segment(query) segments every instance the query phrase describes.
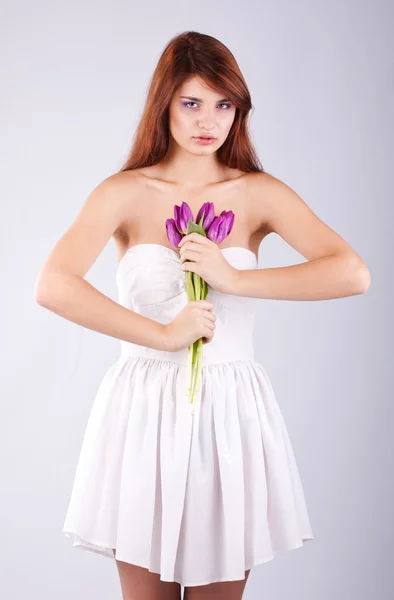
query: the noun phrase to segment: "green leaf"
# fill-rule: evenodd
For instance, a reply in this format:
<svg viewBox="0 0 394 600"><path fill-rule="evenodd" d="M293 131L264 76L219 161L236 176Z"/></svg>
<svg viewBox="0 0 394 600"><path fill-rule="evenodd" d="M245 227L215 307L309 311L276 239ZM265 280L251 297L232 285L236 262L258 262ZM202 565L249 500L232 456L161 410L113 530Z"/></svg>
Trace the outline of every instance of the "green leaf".
<svg viewBox="0 0 394 600"><path fill-rule="evenodd" d="M194 221L189 221L187 230L187 234L189 234L195 232L196 232L204 236L205 237L207 237L206 233L202 226L199 224L192 222Z"/></svg>
<svg viewBox="0 0 394 600"><path fill-rule="evenodd" d="M185 271L185 285L186 289L187 297L189 301L195 300L195 290L192 277L193 272L189 271Z"/></svg>
<svg viewBox="0 0 394 600"><path fill-rule="evenodd" d="M196 273L192 272L196 300L198 300L202 299L202 278Z"/></svg>

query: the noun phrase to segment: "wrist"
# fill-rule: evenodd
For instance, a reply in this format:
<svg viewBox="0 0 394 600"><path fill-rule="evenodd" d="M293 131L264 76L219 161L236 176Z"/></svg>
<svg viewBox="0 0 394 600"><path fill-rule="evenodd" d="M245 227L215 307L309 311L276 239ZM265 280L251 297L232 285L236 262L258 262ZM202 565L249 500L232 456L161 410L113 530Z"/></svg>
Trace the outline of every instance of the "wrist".
<svg viewBox="0 0 394 600"><path fill-rule="evenodd" d="M160 324L159 337L159 342L160 350L168 351L169 352L173 350L171 340L172 342L172 338L169 327L170 323L166 324Z"/></svg>

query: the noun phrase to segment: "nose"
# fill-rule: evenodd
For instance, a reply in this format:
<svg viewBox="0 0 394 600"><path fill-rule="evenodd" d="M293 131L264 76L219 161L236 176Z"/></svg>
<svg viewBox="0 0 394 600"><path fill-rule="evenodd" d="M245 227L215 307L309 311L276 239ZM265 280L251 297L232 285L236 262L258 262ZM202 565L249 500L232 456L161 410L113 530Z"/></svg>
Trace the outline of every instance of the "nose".
<svg viewBox="0 0 394 600"><path fill-rule="evenodd" d="M215 125L215 120L213 114L207 109L205 109L203 113L199 115L198 124L199 127L210 132L214 129Z"/></svg>

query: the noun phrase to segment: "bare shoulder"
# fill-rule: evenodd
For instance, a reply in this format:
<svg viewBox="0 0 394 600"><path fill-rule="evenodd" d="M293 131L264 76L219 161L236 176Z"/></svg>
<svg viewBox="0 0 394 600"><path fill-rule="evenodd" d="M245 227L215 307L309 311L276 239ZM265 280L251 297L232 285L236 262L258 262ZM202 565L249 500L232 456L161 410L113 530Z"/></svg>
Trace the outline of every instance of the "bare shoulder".
<svg viewBox="0 0 394 600"><path fill-rule="evenodd" d="M266 172L257 172L249 174L248 181L248 186L251 212L256 221L262 223L267 232L275 232L281 234L283 230L284 221L288 222L300 209L304 214L308 213L313 214L311 209L295 190L283 181L272 175Z"/></svg>
<svg viewBox="0 0 394 600"><path fill-rule="evenodd" d="M275 186L275 182L281 182L267 172L252 172L246 174L241 178L242 184L245 188L245 194L248 201L248 208L250 221L255 231L262 230L265 235L273 231L272 227L269 222L269 204L272 199L272 191Z"/></svg>
<svg viewBox="0 0 394 600"><path fill-rule="evenodd" d="M144 178L138 169L135 170L123 171L115 173L107 177L99 183L90 195L97 200L97 206L104 202L107 206L107 211L111 218L116 224L113 234L115 238L122 229L124 223L132 217L133 210L137 210L137 200L144 183Z"/></svg>
<svg viewBox="0 0 394 600"><path fill-rule="evenodd" d="M104 248L111 236L115 236L125 217L129 205L133 203L133 199L136 195L134 191L138 186L133 173L124 172L111 175L103 180L90 192L80 208L74 220L63 235L56 243L50 252L41 270L41 274L64 272L72 273L84 277Z"/></svg>
<svg viewBox="0 0 394 600"><path fill-rule="evenodd" d="M107 177L98 184L93 191L92 194L96 196L111 198L114 205L120 209L122 209L123 204L133 197L133 193L136 193L141 183L141 176L138 171L131 170L129 171L117 172Z"/></svg>
<svg viewBox="0 0 394 600"><path fill-rule="evenodd" d="M246 174L246 182L250 195L251 201L256 203L267 202L274 195L278 193L283 186L287 187L285 183L267 172L254 172Z"/></svg>
<svg viewBox="0 0 394 600"><path fill-rule="evenodd" d="M359 263L361 259L346 241L326 223L325 224L300 195L286 183L267 173L256 173L250 180L250 194L252 210L255 218L265 222L267 232L274 232L302 255L305 259L309 260L336 253L342 253L352 257Z"/></svg>

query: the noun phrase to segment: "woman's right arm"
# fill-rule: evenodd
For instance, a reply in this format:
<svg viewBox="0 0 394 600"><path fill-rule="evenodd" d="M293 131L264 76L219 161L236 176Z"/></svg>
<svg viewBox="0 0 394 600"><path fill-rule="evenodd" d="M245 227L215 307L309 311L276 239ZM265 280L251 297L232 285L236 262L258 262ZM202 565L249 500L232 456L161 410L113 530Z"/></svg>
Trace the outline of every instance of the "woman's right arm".
<svg viewBox="0 0 394 600"><path fill-rule="evenodd" d="M35 285L35 298L37 303L62 317L84 327L116 338L156 349L171 350L171 338L168 334L166 326L122 306L99 291L84 278L113 234L124 220L127 208L133 200L131 180L120 173L103 180L88 196L73 223L53 248L40 271Z"/></svg>

